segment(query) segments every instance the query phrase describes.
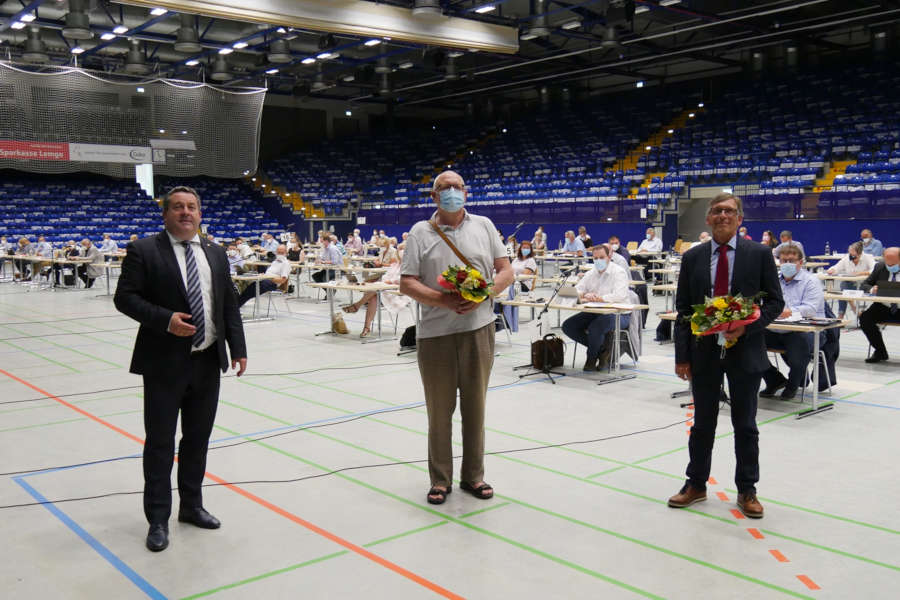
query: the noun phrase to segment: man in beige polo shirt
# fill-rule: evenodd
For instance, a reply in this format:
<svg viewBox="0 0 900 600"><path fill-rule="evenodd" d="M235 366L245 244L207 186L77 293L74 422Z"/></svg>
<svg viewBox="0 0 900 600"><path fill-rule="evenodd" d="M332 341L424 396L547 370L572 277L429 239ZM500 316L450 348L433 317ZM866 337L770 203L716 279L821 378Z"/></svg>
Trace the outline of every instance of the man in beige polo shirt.
<svg viewBox="0 0 900 600"><path fill-rule="evenodd" d="M427 499L430 504L442 504L451 490L453 475L452 452L452 421L458 389L463 427L463 458L459 486L478 498L487 499L493 497L493 488L483 481L484 427L485 400L494 354L494 314L491 300L476 303L466 300L456 293L447 293L437 284L437 276L451 265L463 266L462 262L432 226L432 221L482 275L490 281L493 273L494 295L498 295L512 283L514 275L505 250L490 219L470 214L463 208L467 194L464 180L454 171L444 171L434 181L431 195L438 207L431 220L418 222L410 231L402 261L400 291L416 300L422 309L417 329L418 362L424 389L429 422L428 447L431 484Z"/></svg>

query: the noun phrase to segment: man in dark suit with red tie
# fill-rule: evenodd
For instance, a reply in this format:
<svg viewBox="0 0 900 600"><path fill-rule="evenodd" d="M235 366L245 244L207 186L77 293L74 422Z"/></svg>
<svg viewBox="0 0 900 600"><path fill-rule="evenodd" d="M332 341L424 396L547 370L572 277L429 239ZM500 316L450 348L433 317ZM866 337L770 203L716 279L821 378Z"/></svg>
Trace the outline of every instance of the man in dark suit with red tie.
<svg viewBox="0 0 900 600"><path fill-rule="evenodd" d="M228 259L223 248L198 237L201 215L199 195L191 187L175 187L167 193L162 202L165 231L157 235L137 240L128 245L114 299L116 309L140 323L131 364L130 371L143 376L144 398L145 446L143 455L145 516L150 524L146 545L152 551L163 551L168 545L168 521L171 511L171 476L177 420L180 411L182 436L179 446L178 486L180 501L178 520L208 529L218 528L221 523L202 506L202 482L205 473L207 449L217 407L220 378L219 370L227 371L229 362L225 347L227 342L231 356L231 366L243 374L247 365L245 340L235 291L230 279Z"/></svg>
<svg viewBox="0 0 900 600"><path fill-rule="evenodd" d="M731 401L731 418L735 434L737 504L746 517L757 518L763 517L763 508L757 499L755 485L759 478L757 412L757 397L763 372L769 367L764 336L764 328L780 315L784 306L778 275L770 248L741 238L736 234L743 218L741 199L728 193L722 193L710 200L707 218L713 237L711 241L694 246L683 256L676 296L677 319L675 329L676 374L683 379L691 380L694 408L694 419L689 442L690 461L687 470L687 480L680 492L668 500L669 507L682 508L706 499L706 483L710 476L711 462L723 377L727 376ZM761 318L749 325L738 327L725 334L726 339L737 339L738 343L727 350L723 359L716 335L697 337L692 334L690 324L694 304L703 304L706 298L731 294L751 297L760 293Z"/></svg>

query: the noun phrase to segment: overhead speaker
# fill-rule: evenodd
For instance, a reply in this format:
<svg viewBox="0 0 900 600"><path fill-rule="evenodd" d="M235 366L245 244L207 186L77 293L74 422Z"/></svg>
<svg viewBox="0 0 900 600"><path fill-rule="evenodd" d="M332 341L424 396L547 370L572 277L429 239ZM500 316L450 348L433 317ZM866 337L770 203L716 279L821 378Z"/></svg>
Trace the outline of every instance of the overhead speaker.
<svg viewBox="0 0 900 600"><path fill-rule="evenodd" d="M440 4L440 0L415 0L412 12L413 16L428 16L426 15L439 16L443 13Z"/></svg>
<svg viewBox="0 0 900 600"><path fill-rule="evenodd" d="M226 59L224 55L217 55L214 60L211 72L209 76L211 80L222 82L227 81L233 78L233 76L230 72Z"/></svg>

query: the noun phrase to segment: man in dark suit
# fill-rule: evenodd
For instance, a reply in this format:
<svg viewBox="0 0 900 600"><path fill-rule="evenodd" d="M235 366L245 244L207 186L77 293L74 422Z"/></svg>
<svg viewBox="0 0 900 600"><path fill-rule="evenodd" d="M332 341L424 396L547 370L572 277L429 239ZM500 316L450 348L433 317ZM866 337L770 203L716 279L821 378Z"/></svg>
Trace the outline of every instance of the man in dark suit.
<svg viewBox="0 0 900 600"><path fill-rule="evenodd" d="M723 377L727 375L731 400L731 416L735 434L737 500L739 508L749 518L763 517L763 509L756 496L755 485L759 478L758 454L757 397L763 372L768 368L764 332L765 327L782 313L784 305L778 274L771 252L767 247L738 237L737 232L743 217L742 203L738 197L723 192L710 200L706 223L712 228L713 241L692 248L683 255L676 296L677 319L675 329L676 373L680 378L692 381L694 419L689 442L690 461L687 470L687 481L679 493L669 499L669 507L682 508L706 499L706 484L710 474L712 453ZM701 337L692 336L690 321L693 312L692 305L704 303L705 298L731 294L751 297L764 292L760 301L761 317L750 325L738 327L725 334L726 339L737 339L738 343L726 351L723 359L716 335Z"/></svg>
<svg viewBox="0 0 900 600"><path fill-rule="evenodd" d="M224 249L198 236L201 218L200 199L196 191L187 187L175 187L167 193L162 202L165 232L129 243L114 298L116 309L140 323L130 369L132 373L143 375L144 393L145 448L143 456L144 478L144 511L150 527L145 545L152 551L162 551L168 546L168 521L171 511L171 476L177 420L180 410L182 435L179 447L178 485L180 500L178 520L209 529L219 528L220 522L203 508L201 495L208 445L217 407L219 388L219 369L226 372L229 364L225 343L229 346L232 368L238 368L238 377L246 370L246 349L241 319Z"/></svg>
<svg viewBox="0 0 900 600"><path fill-rule="evenodd" d="M884 304L876 302L860 315L859 319L861 328L873 349L872 355L864 361L867 363L878 363L889 359L885 344L878 323L900 322L900 297L898 303ZM877 295L878 281L900 281L900 247L890 247L883 250L883 262L876 263L872 272L862 285L862 289Z"/></svg>

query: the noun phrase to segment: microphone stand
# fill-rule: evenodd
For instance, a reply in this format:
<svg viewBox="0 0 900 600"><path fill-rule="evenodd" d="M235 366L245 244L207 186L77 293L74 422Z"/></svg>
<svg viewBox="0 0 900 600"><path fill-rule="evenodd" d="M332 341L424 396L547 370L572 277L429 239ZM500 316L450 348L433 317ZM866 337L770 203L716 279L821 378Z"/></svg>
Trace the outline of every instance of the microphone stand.
<svg viewBox="0 0 900 600"><path fill-rule="evenodd" d="M561 288L565 285L569 275L578 268L578 263L567 269L561 269L561 279L557 284L552 294L536 317L539 336L539 340L543 341L542 328L543 323L542 317L549 312L550 306L558 294ZM529 372L519 375L519 379L540 374L544 374L553 384L557 383L551 375L565 376L565 373L553 370L549 363L547 344L542 344L543 351L542 362L542 368L533 372ZM513 370L526 369L530 370L534 368L533 364L527 364L514 367Z"/></svg>

